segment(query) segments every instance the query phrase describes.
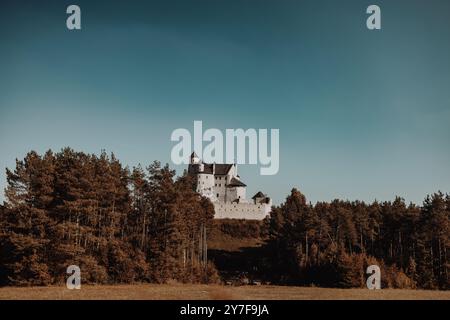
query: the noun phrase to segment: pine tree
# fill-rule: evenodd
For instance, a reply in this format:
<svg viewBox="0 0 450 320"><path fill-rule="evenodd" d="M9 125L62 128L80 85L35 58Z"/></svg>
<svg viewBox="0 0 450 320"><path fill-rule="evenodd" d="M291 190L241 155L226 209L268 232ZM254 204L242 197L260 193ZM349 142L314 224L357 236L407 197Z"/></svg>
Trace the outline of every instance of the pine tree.
<svg viewBox="0 0 450 320"><path fill-rule="evenodd" d="M47 266L48 258L51 253L46 250L49 242L49 228L51 224L47 210L53 200L52 189L53 155L50 151L42 158L35 152L29 152L23 161L16 161L16 168L13 172L7 169L6 209L2 219L2 251L5 251L4 268L9 276L5 281L18 285L31 284L36 285L47 284L51 281L51 276Z"/></svg>
<svg viewBox="0 0 450 320"><path fill-rule="evenodd" d="M423 205L420 220L421 227L419 241L419 252L418 269L421 276L420 281L421 285L427 288L447 288L448 284L448 271L447 252L450 247L449 238L450 231L449 212L447 205L448 201L440 191L426 198Z"/></svg>

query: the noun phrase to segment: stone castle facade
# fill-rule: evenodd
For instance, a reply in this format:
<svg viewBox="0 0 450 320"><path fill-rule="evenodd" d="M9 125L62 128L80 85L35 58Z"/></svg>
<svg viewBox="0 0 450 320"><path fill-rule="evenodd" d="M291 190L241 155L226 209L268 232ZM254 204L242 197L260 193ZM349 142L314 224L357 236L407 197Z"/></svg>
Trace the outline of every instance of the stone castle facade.
<svg viewBox="0 0 450 320"><path fill-rule="evenodd" d="M187 173L195 177L196 187L196 191L202 195L209 198L213 204L215 209L215 219L222 219L227 218L236 219L262 220L269 214L272 203L271 199L261 192L256 193L250 200L246 200L246 185L239 177L236 164L206 164L193 152L190 158L190 162Z"/></svg>

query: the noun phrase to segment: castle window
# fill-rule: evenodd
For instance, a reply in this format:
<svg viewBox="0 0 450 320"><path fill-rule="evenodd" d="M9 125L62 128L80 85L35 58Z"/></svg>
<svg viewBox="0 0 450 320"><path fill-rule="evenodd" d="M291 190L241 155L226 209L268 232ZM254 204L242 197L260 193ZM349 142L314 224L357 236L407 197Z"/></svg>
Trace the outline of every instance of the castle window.
<svg viewBox="0 0 450 320"><path fill-rule="evenodd" d="M217 198L219 198L219 193L217 193Z"/></svg>

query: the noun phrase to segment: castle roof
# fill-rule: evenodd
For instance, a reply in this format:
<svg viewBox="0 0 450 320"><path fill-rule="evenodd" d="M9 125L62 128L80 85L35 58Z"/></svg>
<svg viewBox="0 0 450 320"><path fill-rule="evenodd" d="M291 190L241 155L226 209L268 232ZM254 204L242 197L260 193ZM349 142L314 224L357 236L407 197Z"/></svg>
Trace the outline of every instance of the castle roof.
<svg viewBox="0 0 450 320"><path fill-rule="evenodd" d="M230 181L230 183L226 186L229 187L246 187L246 184L245 184L241 181L233 177Z"/></svg>
<svg viewBox="0 0 450 320"><path fill-rule="evenodd" d="M233 165L234 164L215 164L215 174L218 175L225 175L229 172ZM212 173L213 164L209 164L208 166L210 167ZM206 169L206 166L205 167Z"/></svg>
<svg viewBox="0 0 450 320"><path fill-rule="evenodd" d="M260 191L259 192L255 194L252 198L252 199L259 198L265 198L266 196L265 194Z"/></svg>
<svg viewBox="0 0 450 320"><path fill-rule="evenodd" d="M217 175L227 175L231 168L232 168L233 164L211 164L203 163L203 171L200 172L206 174L213 174L213 165L215 166L214 170L214 174ZM189 173L201 173L198 171L200 166L196 165L189 165L188 170Z"/></svg>

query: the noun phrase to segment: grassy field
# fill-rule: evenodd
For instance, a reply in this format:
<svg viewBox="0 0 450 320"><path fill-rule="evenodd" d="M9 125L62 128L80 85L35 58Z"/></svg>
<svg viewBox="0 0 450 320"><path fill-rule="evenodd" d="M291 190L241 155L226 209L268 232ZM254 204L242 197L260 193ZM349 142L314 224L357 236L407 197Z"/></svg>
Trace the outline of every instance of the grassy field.
<svg viewBox="0 0 450 320"><path fill-rule="evenodd" d="M88 299L131 299L154 300L174 300L178 299L195 300L221 300L246 299L291 300L315 300L319 299L330 300L340 300L344 299L363 300L381 299L386 300L429 299L450 300L450 291L399 290L392 290L384 289L380 290L356 289L336 289L301 287L261 286L241 286L237 287L223 286L193 285L151 285L146 285L82 286L81 290L69 290L64 287L30 287L26 288L8 287L0 288L0 299L49 299L56 300L65 299L69 300Z"/></svg>

